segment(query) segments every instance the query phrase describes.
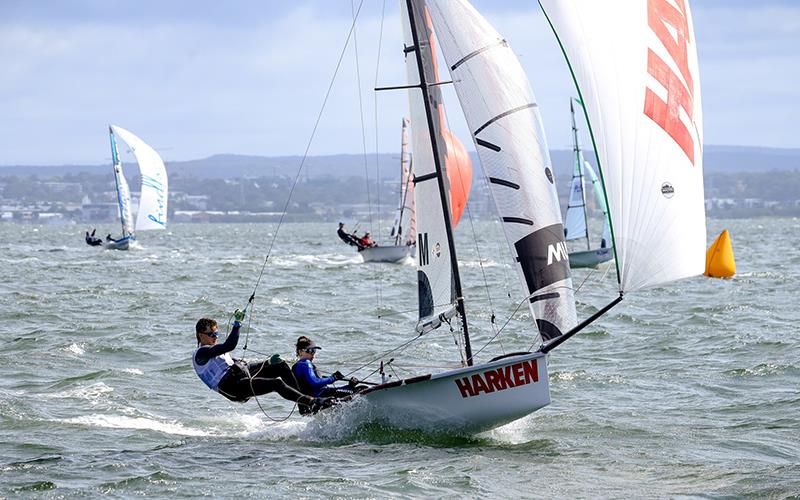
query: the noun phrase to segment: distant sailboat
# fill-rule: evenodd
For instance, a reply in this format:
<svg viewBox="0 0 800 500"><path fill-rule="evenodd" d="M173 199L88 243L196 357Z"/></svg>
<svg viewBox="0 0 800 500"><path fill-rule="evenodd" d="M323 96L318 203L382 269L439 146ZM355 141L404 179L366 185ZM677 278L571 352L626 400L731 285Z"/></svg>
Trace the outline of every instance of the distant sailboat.
<svg viewBox="0 0 800 500"><path fill-rule="evenodd" d="M594 267L613 258L613 250L610 246L611 242L610 229L604 191L600 182L590 164L584 160L578 136L578 131L575 118L574 101L583 106L579 100L571 98L570 105L572 124L574 163L573 176L571 182L570 195L565 217L565 237L567 241L581 239L586 239L586 250L569 252L570 264L571 268ZM602 210L604 218L604 226L599 248L592 249L589 235L587 206L584 184L584 168L589 174L598 205Z"/></svg>
<svg viewBox="0 0 800 500"><path fill-rule="evenodd" d="M413 164L412 156L409 150L409 118L404 117L402 123L401 141L400 182L399 203L395 220L390 235L392 239L390 244L364 248L358 251L365 262L398 262L414 256L416 249L416 213L414 199Z"/></svg>
<svg viewBox="0 0 800 500"><path fill-rule="evenodd" d="M167 221L168 183L166 171L162 160L157 152L132 133L120 127L112 125L109 128L113 165L122 231L122 238L116 239L106 238L105 249L128 250L132 241L136 241L135 232L143 230L164 229ZM116 135L125 142L136 157L141 177L141 192L137 218L134 227L131 205L130 191L122 169L122 163L119 156Z"/></svg>

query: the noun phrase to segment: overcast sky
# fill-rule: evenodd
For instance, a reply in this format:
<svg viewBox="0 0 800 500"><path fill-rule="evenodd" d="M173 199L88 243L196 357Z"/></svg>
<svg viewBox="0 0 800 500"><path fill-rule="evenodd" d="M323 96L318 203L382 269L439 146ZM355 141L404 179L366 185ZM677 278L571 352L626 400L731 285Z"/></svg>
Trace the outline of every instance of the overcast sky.
<svg viewBox="0 0 800 500"><path fill-rule="evenodd" d="M296 155L304 151L351 24L351 0L263 0L222 2L215 0L100 0L50 1L0 0L0 165L100 164L109 161L107 123L126 127L161 152L167 161L203 158L213 154ZM796 123L800 66L800 0L691 0L700 60L706 144L800 147ZM359 153L364 151L397 152L401 118L408 111L405 92L372 92L377 77L378 86L405 84L398 1L386 1L380 58L377 53L384 0L365 0L356 29L360 73L356 73L356 51L349 47L309 154ZM535 0L476 0L472 2L507 39L525 68L539 103L551 149L570 147L568 103L574 91L563 58ZM447 110L451 126L471 150L472 146L453 92L448 90ZM357 82L361 76L361 107ZM367 131L362 137L361 115Z"/></svg>

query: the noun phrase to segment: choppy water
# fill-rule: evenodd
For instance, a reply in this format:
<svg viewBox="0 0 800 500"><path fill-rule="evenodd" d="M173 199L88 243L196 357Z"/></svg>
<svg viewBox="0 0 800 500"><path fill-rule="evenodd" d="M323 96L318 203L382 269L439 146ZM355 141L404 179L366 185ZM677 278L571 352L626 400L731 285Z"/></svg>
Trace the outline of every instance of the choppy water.
<svg viewBox="0 0 800 500"><path fill-rule="evenodd" d="M373 425L345 412L314 421L293 414L286 421L271 421L253 401L237 406L206 389L192 371L193 325L204 314L223 320L250 296L274 225L171 225L169 233L141 234L142 249L123 253L87 247L81 239L84 227L0 225L0 306L4 347L0 350L0 496L675 497L675 496L787 498L800 496L800 308L797 308L800 222L797 219L709 221L709 233L731 229L739 274L732 281L695 278L630 296L587 331L568 342L550 355L552 404L536 414L481 436L428 435ZM250 335L250 350L288 357L298 334L309 334L324 346L317 363L325 369L356 367L360 362L411 338L416 294L414 267L360 263L347 247L337 242L334 224L285 224L260 287ZM502 323L517 305L505 295L510 291L519 300L515 275L500 254L505 244L487 243L500 230L495 224L478 223L482 267L466 222L458 231L473 343L477 350L489 337L491 308ZM403 375L458 361L451 335L444 328L397 357L397 372ZM583 318L615 297L615 285L603 272L574 271L576 284L586 280L578 294L579 314ZM529 347L532 342L525 307L481 357ZM275 396L259 398L268 416L283 420L292 406Z"/></svg>

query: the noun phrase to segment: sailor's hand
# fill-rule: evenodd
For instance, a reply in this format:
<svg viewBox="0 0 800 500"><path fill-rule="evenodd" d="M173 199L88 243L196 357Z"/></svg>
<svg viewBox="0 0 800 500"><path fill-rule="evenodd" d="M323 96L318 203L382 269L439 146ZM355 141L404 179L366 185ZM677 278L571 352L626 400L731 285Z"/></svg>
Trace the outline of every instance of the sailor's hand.
<svg viewBox="0 0 800 500"><path fill-rule="evenodd" d="M341 380L342 380L345 378L343 374L339 371L337 369L332 375L336 381Z"/></svg>
<svg viewBox="0 0 800 500"><path fill-rule="evenodd" d="M348 382L348 386L351 388L355 388L359 381L356 377L351 377Z"/></svg>
<svg viewBox="0 0 800 500"><path fill-rule="evenodd" d="M234 319L236 322L240 322L244 320L245 316L245 312L241 310L237 309L236 309L234 313Z"/></svg>

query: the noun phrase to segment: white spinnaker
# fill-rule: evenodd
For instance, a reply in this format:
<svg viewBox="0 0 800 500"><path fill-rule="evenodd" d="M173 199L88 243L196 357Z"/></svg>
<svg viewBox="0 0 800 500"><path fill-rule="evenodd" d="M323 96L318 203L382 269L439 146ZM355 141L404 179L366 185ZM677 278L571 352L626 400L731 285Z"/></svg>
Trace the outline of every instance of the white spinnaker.
<svg viewBox="0 0 800 500"><path fill-rule="evenodd" d="M136 230L164 229L167 219L168 184L166 170L162 160L156 151L131 132L116 126L111 126L114 131L128 146L136 157L142 181L140 199L136 223Z"/></svg>
<svg viewBox="0 0 800 500"><path fill-rule="evenodd" d="M582 155L578 150L574 163L573 176L571 180L569 201L565 216L565 240L572 240L588 237L585 214L586 208L584 178L581 171L581 161Z"/></svg>
<svg viewBox="0 0 800 500"><path fill-rule="evenodd" d="M584 167L589 176L592 186L593 186L598 208L603 212L603 228L601 244L601 248L610 247L612 243L608 210L605 197L605 194L600 180L591 166L588 161L584 161Z"/></svg>
<svg viewBox="0 0 800 500"><path fill-rule="evenodd" d="M621 291L628 291L702 273L704 269L706 239L702 163L702 110L696 44L690 10L685 0L635 0L608 2L593 0L539 0L541 5L564 51L585 107L609 204Z"/></svg>
<svg viewBox="0 0 800 500"><path fill-rule="evenodd" d="M548 339L561 335L576 325L575 303L561 216L546 140L534 96L527 78L513 52L506 42L468 2L460 0L435 0L427 2L436 33L476 147L485 174L488 178L499 215L523 286L530 297L529 304L543 338Z"/></svg>
<svg viewBox="0 0 800 500"><path fill-rule="evenodd" d="M417 244L417 259L419 302L419 314L421 319L440 314L452 308L455 302L454 279L445 223L445 217L449 217L449 185L446 172L442 173L448 196L444 197L448 205L444 208L437 179L423 93L420 89L410 89L409 94L410 120L413 125L411 129L411 142L414 165ZM420 53L429 83L436 82L435 58L432 54L432 40L424 36L426 23L423 16L417 15L416 23L420 32ZM407 80L409 85L419 85L420 78L417 60L414 53L408 53L406 58ZM409 22L406 2L401 2L401 15L405 47L415 46ZM433 94L438 94L439 109L435 109L433 119L438 137L440 135L444 112L438 86L428 89ZM445 152L444 139L439 137L439 149L442 157ZM443 157L440 168L445 169Z"/></svg>

